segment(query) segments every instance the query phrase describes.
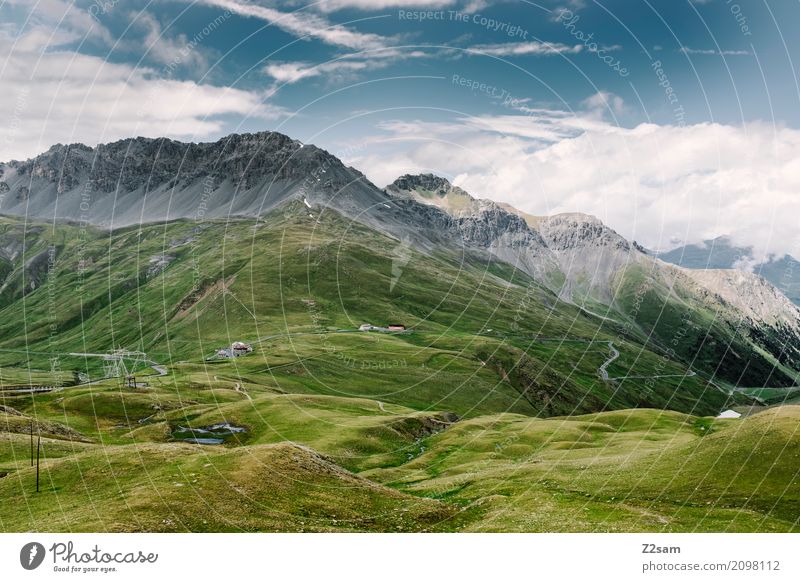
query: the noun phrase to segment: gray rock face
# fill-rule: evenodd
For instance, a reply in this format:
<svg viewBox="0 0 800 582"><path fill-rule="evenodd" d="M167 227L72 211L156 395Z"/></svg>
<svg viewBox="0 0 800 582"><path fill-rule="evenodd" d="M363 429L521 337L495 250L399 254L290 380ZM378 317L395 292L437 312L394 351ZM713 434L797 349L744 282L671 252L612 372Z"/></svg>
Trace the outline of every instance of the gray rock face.
<svg viewBox="0 0 800 582"><path fill-rule="evenodd" d="M549 217L536 217L525 214L512 207L488 200L476 199L443 178L427 174L416 176L404 175L386 188L387 192L399 197L405 197L442 210L450 216L466 244L490 250L498 258L516 265L543 282L565 300L578 301L589 298L609 304L613 301L613 281L618 270L633 262L638 262L643 254L622 237L593 216L577 213L562 214Z"/></svg>
<svg viewBox="0 0 800 582"><path fill-rule="evenodd" d="M630 265L643 266L671 288L674 280L690 281L676 269L650 257L594 217L576 213L537 218L492 201L476 199L443 178L431 174L402 176L383 191L326 151L274 132L231 135L214 143L184 143L167 139L133 138L91 148L82 144L56 145L34 159L0 164L0 213L46 220L73 220L109 227L182 218L198 219L237 216L258 216L292 200L312 218L328 209L405 242L424 252L446 249L451 252L495 257L528 273L568 301L589 298L613 305L615 277ZM690 284L707 289L715 302L734 306L754 320L794 327L797 314L780 301L780 293L756 284L746 285L725 275L692 276ZM735 295L750 292L755 302ZM18 252L15 244L5 249L6 254Z"/></svg>
<svg viewBox="0 0 800 582"><path fill-rule="evenodd" d="M748 319L750 323L761 323L774 327L786 326L800 335L800 310L782 293L765 279L755 274L734 269L683 269L684 273L705 290L724 303L741 317ZM786 317L792 313L795 317Z"/></svg>
<svg viewBox="0 0 800 582"><path fill-rule="evenodd" d="M551 249L559 251L593 247L603 247L627 252L631 250L631 246L628 241L593 216L580 213L566 213L540 219L539 229Z"/></svg>
<svg viewBox="0 0 800 582"><path fill-rule="evenodd" d="M755 260L753 247L736 246L730 238L725 236L695 244L685 245L669 251L655 254L658 258L666 262L692 269L727 269L746 268L763 277L783 292L792 301L800 307L800 261L787 254L783 256L770 256L763 260Z"/></svg>
<svg viewBox="0 0 800 582"><path fill-rule="evenodd" d="M463 190L450 184L446 179L429 174L415 175L404 175L387 187L386 191L398 199L407 199L442 211L450 220L440 219L441 227L450 233L452 238L459 239L464 246L481 249L519 268L544 284L558 292L558 262L539 233L530 227L523 218L503 208L493 201L475 199Z"/></svg>
<svg viewBox="0 0 800 582"><path fill-rule="evenodd" d="M70 191L88 180L95 192L112 192L118 189L133 191L141 188L154 189L165 184L175 185L184 184L209 176L247 187L265 175L286 176L301 169L302 160L293 161L292 156L302 147L299 143L279 133L239 134L213 143L188 144L167 139L136 138L124 140L91 148L82 144L56 145L40 156L23 162L13 162L9 165L18 175L57 184L59 193Z"/></svg>
<svg viewBox="0 0 800 582"><path fill-rule="evenodd" d="M438 193L440 195L445 195L452 187L450 183L447 179L431 174L427 174L411 175L407 174L400 177L390 186L399 191L404 191L408 192L425 190Z"/></svg>
<svg viewBox="0 0 800 582"><path fill-rule="evenodd" d="M166 139L134 138L92 148L81 144L52 146L47 152L27 161L14 161L2 166L4 180L11 195L0 200L0 213L44 219L64 219L116 227L139 223L187 218L238 216L256 216L291 198L304 197L346 208L371 204L370 195L378 190L357 171L346 167L336 158L314 146L306 146L279 133L234 134L214 143L184 143Z"/></svg>
<svg viewBox="0 0 800 582"><path fill-rule="evenodd" d="M536 227L541 234L547 245L557 258L565 277L565 284L561 296L575 300L592 299L610 305L614 300L614 281L620 270L648 261L646 256L635 248L625 239L593 216L580 213L566 213L548 217L540 217L536 219Z"/></svg>

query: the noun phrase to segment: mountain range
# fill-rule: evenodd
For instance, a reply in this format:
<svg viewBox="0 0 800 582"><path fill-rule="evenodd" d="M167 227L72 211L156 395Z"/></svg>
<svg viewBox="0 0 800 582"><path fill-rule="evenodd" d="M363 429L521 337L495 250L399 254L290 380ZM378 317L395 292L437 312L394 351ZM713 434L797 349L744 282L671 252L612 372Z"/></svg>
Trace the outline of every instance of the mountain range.
<svg viewBox="0 0 800 582"><path fill-rule="evenodd" d="M2 509L2 528L12 531L798 531L797 380L800 370L800 311L778 288L756 273L726 268L697 269L667 263L587 214L536 216L472 195L435 174L405 175L380 188L327 152L278 133L235 135L204 145L141 137L100 146L60 145L33 159L0 165L0 497L17 500ZM33 430L41 437L41 472L28 461ZM248 344L233 358L235 341Z"/></svg>
<svg viewBox="0 0 800 582"><path fill-rule="evenodd" d="M331 213L418 252L424 259L481 265L499 264L532 279L543 301L552 311L568 305L614 329L615 334L646 346L729 386L793 386L800 366L800 311L780 290L756 274L723 268L699 269L670 265L630 242L592 216L576 213L544 217L532 216L503 204L477 198L434 175L404 175L385 188L375 187L364 175L325 151L274 132L230 136L213 143L183 143L167 139L129 139L92 148L81 144L57 145L33 159L0 164L0 213L36 222L87 225L116 232L132 226L186 220L263 219L281 212L299 212L303 219L322 228L322 215ZM43 284L48 262L66 246L31 256L29 226L7 226L2 261L4 308ZM171 262L166 258L149 267L157 272ZM346 236L357 237L358 229L352 228Z"/></svg>
<svg viewBox="0 0 800 582"><path fill-rule="evenodd" d="M683 245L668 251L653 254L663 261L692 269L745 269L759 275L771 283L796 304L800 304L800 261L785 253L782 257L771 255L764 260L755 258L753 246L736 246L730 237L722 236L695 244Z"/></svg>

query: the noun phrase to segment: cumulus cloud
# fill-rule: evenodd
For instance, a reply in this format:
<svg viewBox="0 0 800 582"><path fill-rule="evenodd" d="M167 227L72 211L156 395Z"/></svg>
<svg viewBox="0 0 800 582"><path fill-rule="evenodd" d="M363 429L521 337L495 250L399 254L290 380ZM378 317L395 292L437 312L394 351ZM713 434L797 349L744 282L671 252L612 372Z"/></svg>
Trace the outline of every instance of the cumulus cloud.
<svg viewBox="0 0 800 582"><path fill-rule="evenodd" d="M402 173L429 171L447 176L476 196L507 202L525 211L539 215L573 211L595 214L623 235L656 250L674 247L677 241L696 242L729 234L736 245L753 246L756 256L787 253L800 256L796 195L800 188L800 131L757 123L739 127L708 123L681 127L644 124L631 128L618 127L584 112L542 112L538 115L461 118L448 123L383 124L383 143L393 144L393 151L382 150L379 136L369 149L369 154L348 160L379 184L388 183Z"/></svg>
<svg viewBox="0 0 800 582"><path fill-rule="evenodd" d="M599 117L603 117L610 113L616 116L622 114L627 110L623 99L619 96L607 91L598 91L598 92L582 101L581 105L591 112L593 112Z"/></svg>
<svg viewBox="0 0 800 582"><path fill-rule="evenodd" d="M6 30L0 30L0 54L6 55L0 81L4 88L0 97L0 160L18 159L37 154L57 142L67 143L78 141L90 144L138 135L193 138L213 135L223 131L222 117L231 114L273 119L281 115L283 111L265 102L259 93L232 88L198 84L194 82L158 78L156 71L108 62L100 58L63 49L53 49L48 43L50 37L45 30L36 28L21 36L13 36Z"/></svg>

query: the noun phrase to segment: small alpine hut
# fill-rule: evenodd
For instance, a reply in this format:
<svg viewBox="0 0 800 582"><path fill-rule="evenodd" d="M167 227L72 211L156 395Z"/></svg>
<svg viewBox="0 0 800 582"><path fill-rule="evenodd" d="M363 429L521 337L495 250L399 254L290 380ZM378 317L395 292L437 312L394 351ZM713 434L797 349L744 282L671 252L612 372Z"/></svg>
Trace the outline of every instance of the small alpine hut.
<svg viewBox="0 0 800 582"><path fill-rule="evenodd" d="M716 418L727 419L733 419L740 418L742 415L734 410L728 409L719 414Z"/></svg>
<svg viewBox="0 0 800 582"><path fill-rule="evenodd" d="M231 344L231 352L234 357L244 355L253 351L253 349L251 345L240 341L236 341Z"/></svg>

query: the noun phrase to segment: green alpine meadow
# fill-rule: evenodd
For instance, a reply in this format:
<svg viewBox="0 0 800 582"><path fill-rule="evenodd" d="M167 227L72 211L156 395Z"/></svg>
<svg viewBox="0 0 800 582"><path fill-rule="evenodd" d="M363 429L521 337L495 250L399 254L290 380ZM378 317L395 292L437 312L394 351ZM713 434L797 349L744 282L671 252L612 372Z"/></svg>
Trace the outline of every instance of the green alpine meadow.
<svg viewBox="0 0 800 582"><path fill-rule="evenodd" d="M695 269L669 264L588 214L534 216L471 194L434 174L404 175L383 188L321 149L269 131L198 144L138 137L93 148L79 144L54 146L37 158L0 165L3 194L0 234L0 531L17 532L793 532L800 530L800 310L780 290L757 274L730 269Z"/></svg>

